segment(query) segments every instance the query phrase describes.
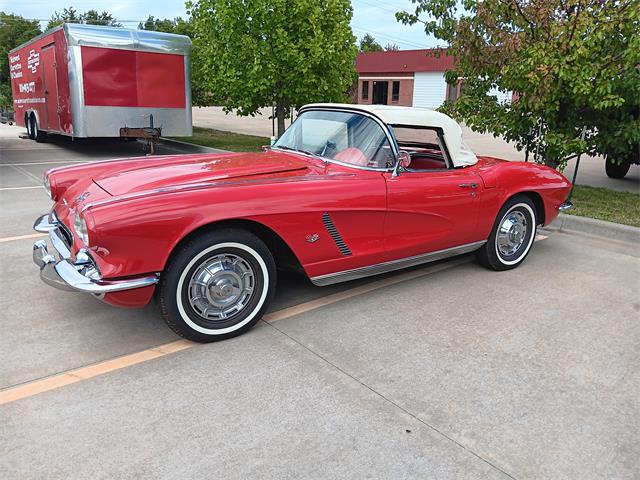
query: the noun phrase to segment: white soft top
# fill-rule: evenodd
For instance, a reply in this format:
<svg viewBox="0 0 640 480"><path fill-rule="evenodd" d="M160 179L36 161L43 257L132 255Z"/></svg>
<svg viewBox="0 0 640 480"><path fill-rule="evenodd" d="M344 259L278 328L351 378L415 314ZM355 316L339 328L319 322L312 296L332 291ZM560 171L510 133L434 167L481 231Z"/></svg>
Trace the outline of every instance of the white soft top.
<svg viewBox="0 0 640 480"><path fill-rule="evenodd" d="M388 125L392 126L414 126L438 128L442 130L448 151L455 167L469 166L477 163L477 157L463 141L462 130L459 124L449 116L431 109L425 108L384 105L367 105L323 103L305 105L303 109L314 108L347 108L351 110L358 110L375 115Z"/></svg>

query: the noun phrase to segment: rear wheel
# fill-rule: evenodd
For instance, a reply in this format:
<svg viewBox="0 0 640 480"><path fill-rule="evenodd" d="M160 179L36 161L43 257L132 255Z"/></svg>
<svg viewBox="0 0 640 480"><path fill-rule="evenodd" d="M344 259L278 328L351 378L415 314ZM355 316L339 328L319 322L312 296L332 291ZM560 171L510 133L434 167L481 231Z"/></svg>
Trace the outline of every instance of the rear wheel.
<svg viewBox="0 0 640 480"><path fill-rule="evenodd" d="M524 261L530 250L536 234L537 226L535 207L530 199L526 196L518 195L508 200L498 214L491 234L487 242L478 252L479 261L487 267L499 271L515 268Z"/></svg>
<svg viewBox="0 0 640 480"><path fill-rule="evenodd" d="M275 262L270 251L258 237L246 231L233 229L224 229L203 234L186 243L172 258L162 276L159 299L162 315L168 326L178 334L193 341L208 342L229 338L244 333L259 321L271 301L275 290L276 278Z"/></svg>
<svg viewBox="0 0 640 480"><path fill-rule="evenodd" d="M631 163L628 161L623 161L620 163L615 163L610 159L607 158L605 165L605 171L608 177L616 179L621 179L625 177L628 172L630 168Z"/></svg>

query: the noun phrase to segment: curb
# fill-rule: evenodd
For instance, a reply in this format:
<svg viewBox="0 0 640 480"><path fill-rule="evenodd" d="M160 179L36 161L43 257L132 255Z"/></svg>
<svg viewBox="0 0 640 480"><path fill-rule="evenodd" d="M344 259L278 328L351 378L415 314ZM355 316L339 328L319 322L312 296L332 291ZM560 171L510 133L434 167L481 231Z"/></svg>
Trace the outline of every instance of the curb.
<svg viewBox="0 0 640 480"><path fill-rule="evenodd" d="M546 228L553 230L563 232L579 233L602 237L607 239L631 243L640 243L640 228L601 220L564 214L559 214L557 218Z"/></svg>
<svg viewBox="0 0 640 480"><path fill-rule="evenodd" d="M204 146L191 143L168 138L164 137L159 137L163 144L171 144L182 147L186 147L196 153L229 153L228 151Z"/></svg>

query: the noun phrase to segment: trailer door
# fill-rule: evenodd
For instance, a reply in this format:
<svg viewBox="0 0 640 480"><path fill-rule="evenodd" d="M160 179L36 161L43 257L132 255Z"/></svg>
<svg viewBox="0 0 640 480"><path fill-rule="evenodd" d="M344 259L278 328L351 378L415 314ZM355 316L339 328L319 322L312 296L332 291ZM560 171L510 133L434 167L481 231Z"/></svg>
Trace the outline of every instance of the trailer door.
<svg viewBox="0 0 640 480"><path fill-rule="evenodd" d="M45 100L45 121L41 128L42 130L51 131L61 131L58 104L58 89L56 71L55 44L50 44L42 49L43 77Z"/></svg>

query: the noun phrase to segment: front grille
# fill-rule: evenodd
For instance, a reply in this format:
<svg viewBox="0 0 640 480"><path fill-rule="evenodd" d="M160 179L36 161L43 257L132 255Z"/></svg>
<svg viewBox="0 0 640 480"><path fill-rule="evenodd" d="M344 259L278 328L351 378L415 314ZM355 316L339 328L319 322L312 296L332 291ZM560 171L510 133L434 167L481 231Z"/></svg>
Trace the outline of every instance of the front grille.
<svg viewBox="0 0 640 480"><path fill-rule="evenodd" d="M322 221L333 240L340 251L344 256L349 256L353 254L338 231L329 213L325 212L322 217Z"/></svg>
<svg viewBox="0 0 640 480"><path fill-rule="evenodd" d="M67 226L62 222L59 223L60 231L67 246L70 249L73 244L73 236L71 232Z"/></svg>

